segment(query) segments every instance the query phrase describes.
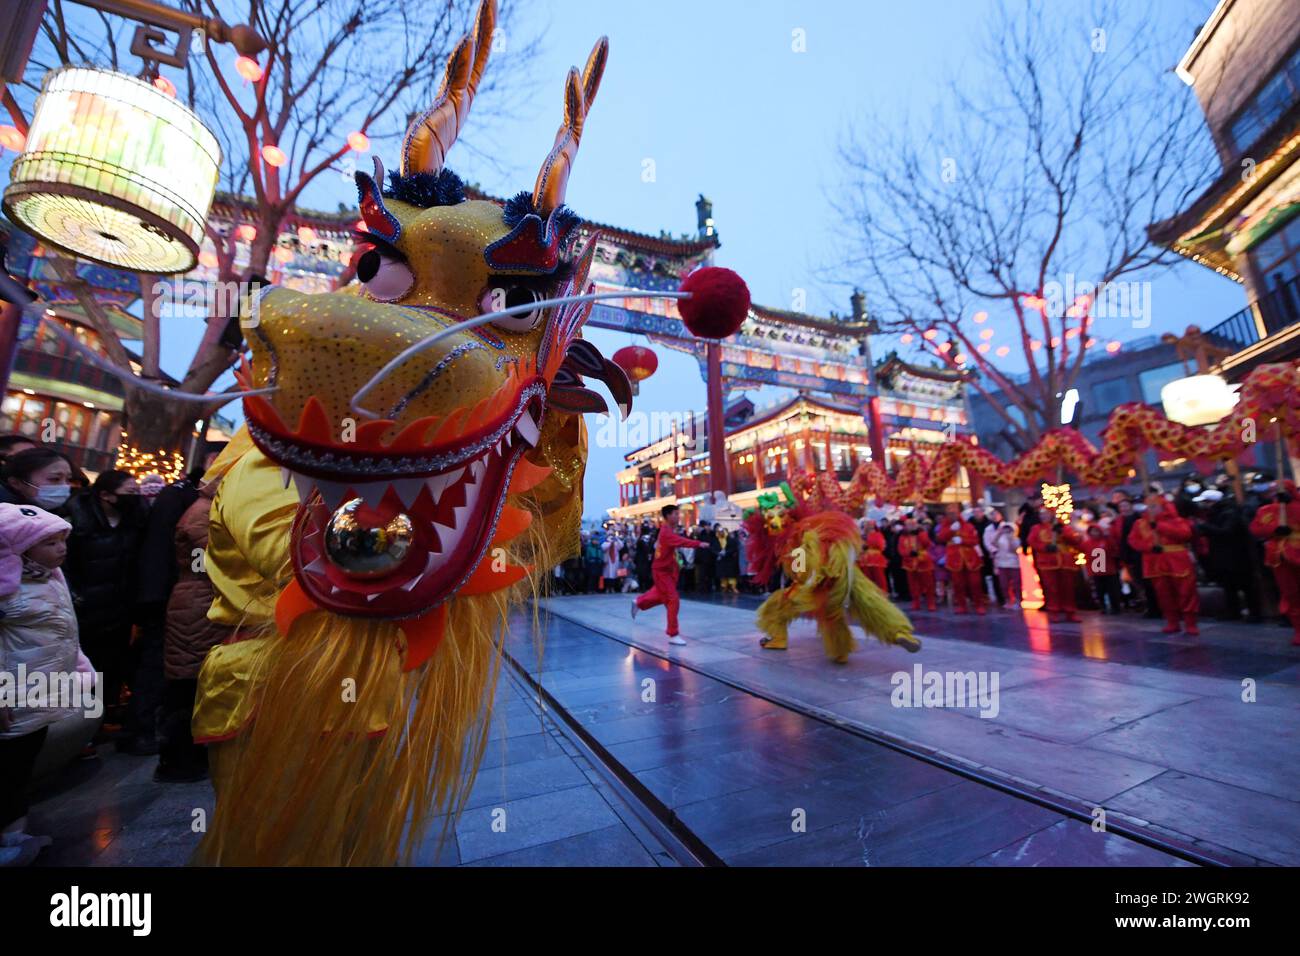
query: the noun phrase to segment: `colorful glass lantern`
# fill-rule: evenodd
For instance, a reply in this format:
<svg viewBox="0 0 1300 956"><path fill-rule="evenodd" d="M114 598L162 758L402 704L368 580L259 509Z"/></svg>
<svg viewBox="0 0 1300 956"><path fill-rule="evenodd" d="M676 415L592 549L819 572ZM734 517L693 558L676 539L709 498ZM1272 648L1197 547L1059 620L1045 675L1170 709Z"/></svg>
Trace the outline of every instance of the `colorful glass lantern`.
<svg viewBox="0 0 1300 956"><path fill-rule="evenodd" d="M171 275L194 267L217 182L221 155L217 140L190 109L146 81L115 72L75 67L47 73L22 154L12 163L10 183L3 196L3 210L12 221L56 249L102 264L142 272Z"/></svg>
<svg viewBox="0 0 1300 956"><path fill-rule="evenodd" d="M633 394L639 394L639 382L651 376L657 370L658 362L656 354L650 349L637 345L620 348L612 355L612 361L625 371L632 385Z"/></svg>

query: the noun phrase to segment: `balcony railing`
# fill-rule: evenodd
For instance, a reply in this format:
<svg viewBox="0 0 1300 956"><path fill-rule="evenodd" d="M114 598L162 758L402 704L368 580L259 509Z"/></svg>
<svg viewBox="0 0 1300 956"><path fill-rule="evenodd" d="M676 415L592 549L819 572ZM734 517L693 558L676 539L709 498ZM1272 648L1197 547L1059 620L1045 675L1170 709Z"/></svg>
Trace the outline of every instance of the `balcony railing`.
<svg viewBox="0 0 1300 956"><path fill-rule="evenodd" d="M1213 343L1239 351L1300 321L1300 275L1278 286L1250 305L1204 333ZM1259 334L1262 323L1264 335Z"/></svg>
<svg viewBox="0 0 1300 956"><path fill-rule="evenodd" d="M17 350L15 369L25 373L80 385L116 396L124 396L124 389L120 381L113 375L79 358L56 355L37 349L22 347Z"/></svg>

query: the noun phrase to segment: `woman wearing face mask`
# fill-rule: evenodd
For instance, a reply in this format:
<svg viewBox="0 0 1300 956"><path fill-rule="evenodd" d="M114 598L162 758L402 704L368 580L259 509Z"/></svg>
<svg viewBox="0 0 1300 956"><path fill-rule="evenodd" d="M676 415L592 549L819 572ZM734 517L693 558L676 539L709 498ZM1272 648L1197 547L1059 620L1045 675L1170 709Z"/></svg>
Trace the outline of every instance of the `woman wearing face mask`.
<svg viewBox="0 0 1300 956"><path fill-rule="evenodd" d="M116 723L120 720L119 696L130 664L129 653L134 605L127 597L136 593L136 577L144 517L135 479L124 471L103 471L88 491L74 498L67 512L72 525L65 575L75 600L82 647L96 669L104 674L104 699L109 722Z"/></svg>
<svg viewBox="0 0 1300 956"><path fill-rule="evenodd" d="M48 511L54 511L63 507L71 495L72 466L66 457L54 450L43 447L32 447L6 457L0 475L0 501L13 504L34 505Z"/></svg>

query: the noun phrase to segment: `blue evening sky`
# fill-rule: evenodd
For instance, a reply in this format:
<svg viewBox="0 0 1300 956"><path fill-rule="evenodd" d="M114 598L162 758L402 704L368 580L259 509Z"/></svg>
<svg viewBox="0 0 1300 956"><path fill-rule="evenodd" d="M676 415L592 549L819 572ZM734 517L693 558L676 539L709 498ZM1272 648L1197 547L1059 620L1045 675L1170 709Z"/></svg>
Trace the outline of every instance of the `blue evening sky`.
<svg viewBox="0 0 1300 956"><path fill-rule="evenodd" d="M952 72L968 73L992 2L805 2L549 0L529 5L512 30L526 38L544 32L543 49L527 85L514 91L509 108L519 119L506 128L482 129L471 120L465 135L475 149L453 148L449 164L465 178L502 197L530 187L560 121L562 80L569 65L581 65L597 35L608 34L612 46L603 84L588 122L569 187L568 202L580 215L650 234L694 232L696 194L710 197L722 243L716 261L743 274L758 302L789 309L794 289L806 289L808 312L846 311L853 275L826 277L841 254L841 222L835 187L841 176L837 151L848 125L868 111L884 122L920 122L945 94L945 80ZM1154 279L1152 327L1102 333L1120 339L1215 323L1246 304L1242 287L1188 262ZM706 393L695 361L684 354L659 349L660 371L643 385L636 407L645 411L702 410ZM1146 27L1176 38L1179 53L1214 7L1213 0L1128 0L1146 9ZM629 449L592 446L586 485L587 517L598 517L618 499L613 475ZM178 326L167 330L163 359L170 372L183 371L199 330ZM339 176L326 174L308 197L308 205L326 209L356 198ZM597 330L589 334L607 355L634 337ZM806 52L791 49L795 30L804 30ZM884 336L872 344L877 356L895 345ZM654 162L654 182L642 178L646 160ZM750 393L760 406L777 394ZM493 154L495 165L480 160L478 150ZM392 147L379 147L390 168Z"/></svg>

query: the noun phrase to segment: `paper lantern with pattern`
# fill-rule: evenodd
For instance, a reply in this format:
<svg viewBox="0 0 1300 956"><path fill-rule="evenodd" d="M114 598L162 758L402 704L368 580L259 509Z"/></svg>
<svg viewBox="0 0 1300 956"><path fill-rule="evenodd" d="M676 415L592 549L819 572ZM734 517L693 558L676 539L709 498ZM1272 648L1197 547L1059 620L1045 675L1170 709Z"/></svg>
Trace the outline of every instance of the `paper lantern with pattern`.
<svg viewBox="0 0 1300 956"><path fill-rule="evenodd" d="M221 153L215 137L185 105L144 80L111 71L73 67L49 72L36 105L23 153L15 160L3 199L4 212L13 222L55 248L101 264L147 273L172 274L194 268L217 181Z"/></svg>

